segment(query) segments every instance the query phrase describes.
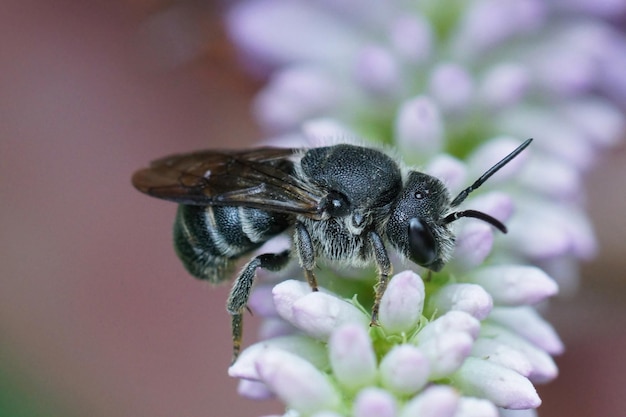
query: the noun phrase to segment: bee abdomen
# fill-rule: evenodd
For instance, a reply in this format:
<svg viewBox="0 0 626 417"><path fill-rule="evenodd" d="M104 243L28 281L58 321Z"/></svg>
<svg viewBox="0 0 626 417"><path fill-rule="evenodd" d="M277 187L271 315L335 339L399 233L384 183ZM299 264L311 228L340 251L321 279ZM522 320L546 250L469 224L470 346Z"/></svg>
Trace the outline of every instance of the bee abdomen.
<svg viewBox="0 0 626 417"><path fill-rule="evenodd" d="M251 208L223 206L200 206L180 205L177 214L174 226L174 245L179 257L188 271L194 276L214 283L218 283L227 279L236 260L243 255L256 249L272 237L284 231L291 223L290 216Z"/></svg>

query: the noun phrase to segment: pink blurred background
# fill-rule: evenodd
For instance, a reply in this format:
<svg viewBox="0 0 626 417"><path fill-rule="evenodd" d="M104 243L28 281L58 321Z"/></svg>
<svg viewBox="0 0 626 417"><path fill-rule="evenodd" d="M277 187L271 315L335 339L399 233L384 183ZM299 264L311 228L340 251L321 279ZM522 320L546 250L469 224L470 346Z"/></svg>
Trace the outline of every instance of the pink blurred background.
<svg viewBox="0 0 626 417"><path fill-rule="evenodd" d="M249 115L250 98L258 86L239 72L219 20L218 8L208 1L180 3L164 14L168 1L4 0L0 24L0 348L0 415L129 416L258 416L281 410L277 403L256 403L237 397L236 382L225 374L230 361L229 320L224 307L228 287L212 288L187 276L171 248L171 227L176 205L146 198L129 185L132 172L154 158L170 153L209 147L246 147L261 137ZM595 221L603 250L599 259L586 267L580 294L554 302L549 314L569 348L558 360L562 376L540 390L545 403L539 411L542 417L567 416L623 415L626 380L626 287L624 247L626 200L626 151L622 145L589 178L589 209ZM248 317L246 345L254 338L254 318Z"/></svg>

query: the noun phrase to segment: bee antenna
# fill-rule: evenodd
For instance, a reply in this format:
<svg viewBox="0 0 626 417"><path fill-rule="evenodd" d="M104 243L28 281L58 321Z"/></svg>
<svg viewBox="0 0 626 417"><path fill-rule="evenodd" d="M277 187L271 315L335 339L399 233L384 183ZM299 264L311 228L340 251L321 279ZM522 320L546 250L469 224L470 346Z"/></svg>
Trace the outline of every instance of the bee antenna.
<svg viewBox="0 0 626 417"><path fill-rule="evenodd" d="M471 185L459 193L451 203L451 207L455 207L461 204L471 192L478 188L488 179L499 170L507 164L526 148L533 140L531 137L524 142L513 151L489 169ZM464 216L468 218L472 216Z"/></svg>
<svg viewBox="0 0 626 417"><path fill-rule="evenodd" d="M505 225L501 222L493 217L485 213L479 211L473 210L466 210L462 211L454 212L449 214L443 219L443 223L446 224L453 222L463 217L474 218L481 220L488 223L493 226L499 230L503 233L507 234L507 229Z"/></svg>

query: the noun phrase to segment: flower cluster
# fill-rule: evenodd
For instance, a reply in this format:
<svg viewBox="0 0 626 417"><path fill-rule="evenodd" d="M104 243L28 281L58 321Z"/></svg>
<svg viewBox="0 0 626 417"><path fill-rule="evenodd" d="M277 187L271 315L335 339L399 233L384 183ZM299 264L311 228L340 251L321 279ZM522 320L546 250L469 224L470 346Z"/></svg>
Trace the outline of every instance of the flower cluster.
<svg viewBox="0 0 626 417"><path fill-rule="evenodd" d="M288 406L287 416L507 416L505 409L534 409L541 403L532 384L549 381L558 374L551 356L564 349L557 335L532 307L558 291L572 291L576 287L578 259L592 257L597 248L592 229L584 212L583 174L592 167L600 151L618 142L626 127L620 106L626 105L626 39L604 19L626 13L625 2L538 0L403 1L251 0L239 3L228 15L229 32L250 69L269 75L268 82L253 102L259 122L275 136L272 142L292 146L315 146L358 139L396 148L404 160L445 181L453 196L527 137L536 138L530 149L499 172L465 204L507 223L509 235L499 239L488 224L472 221L458 222L454 258L440 273L404 271L392 277L381 306L379 327L368 327L374 273L324 267L320 282L327 289L313 294L304 282L292 281L257 286L249 304L263 318L262 341L245 350L229 372L241 379L240 393L256 399L276 395ZM398 261L399 271L411 266Z"/></svg>

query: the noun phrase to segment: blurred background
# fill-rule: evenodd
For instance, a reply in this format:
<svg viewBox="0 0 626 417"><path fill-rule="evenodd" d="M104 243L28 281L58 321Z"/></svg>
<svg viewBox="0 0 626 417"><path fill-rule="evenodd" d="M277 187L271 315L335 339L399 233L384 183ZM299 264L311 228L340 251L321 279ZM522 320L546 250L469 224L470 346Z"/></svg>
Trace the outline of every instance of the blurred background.
<svg viewBox="0 0 626 417"><path fill-rule="evenodd" d="M201 148L250 146L262 137L249 116L250 99L260 85L241 72L220 21L221 4L208 1L124 0L103 1L49 0L4 0L0 20L0 416L152 416L258 416L282 411L276 402L257 403L237 397L235 380L226 376L231 354L229 319L224 307L229 287L212 288L187 276L171 248L171 229L176 205L144 197L129 185L132 172L158 156ZM549 385L539 387L544 404L539 410L542 417L624 415L626 378L626 263L624 239L626 228L626 149L624 144L609 155L588 180L588 208L595 222L602 250L594 262L584 266L584 275L578 295L555 300L547 313L566 343L567 352L557 359L562 375ZM247 345L254 338L254 318L247 317Z"/></svg>

